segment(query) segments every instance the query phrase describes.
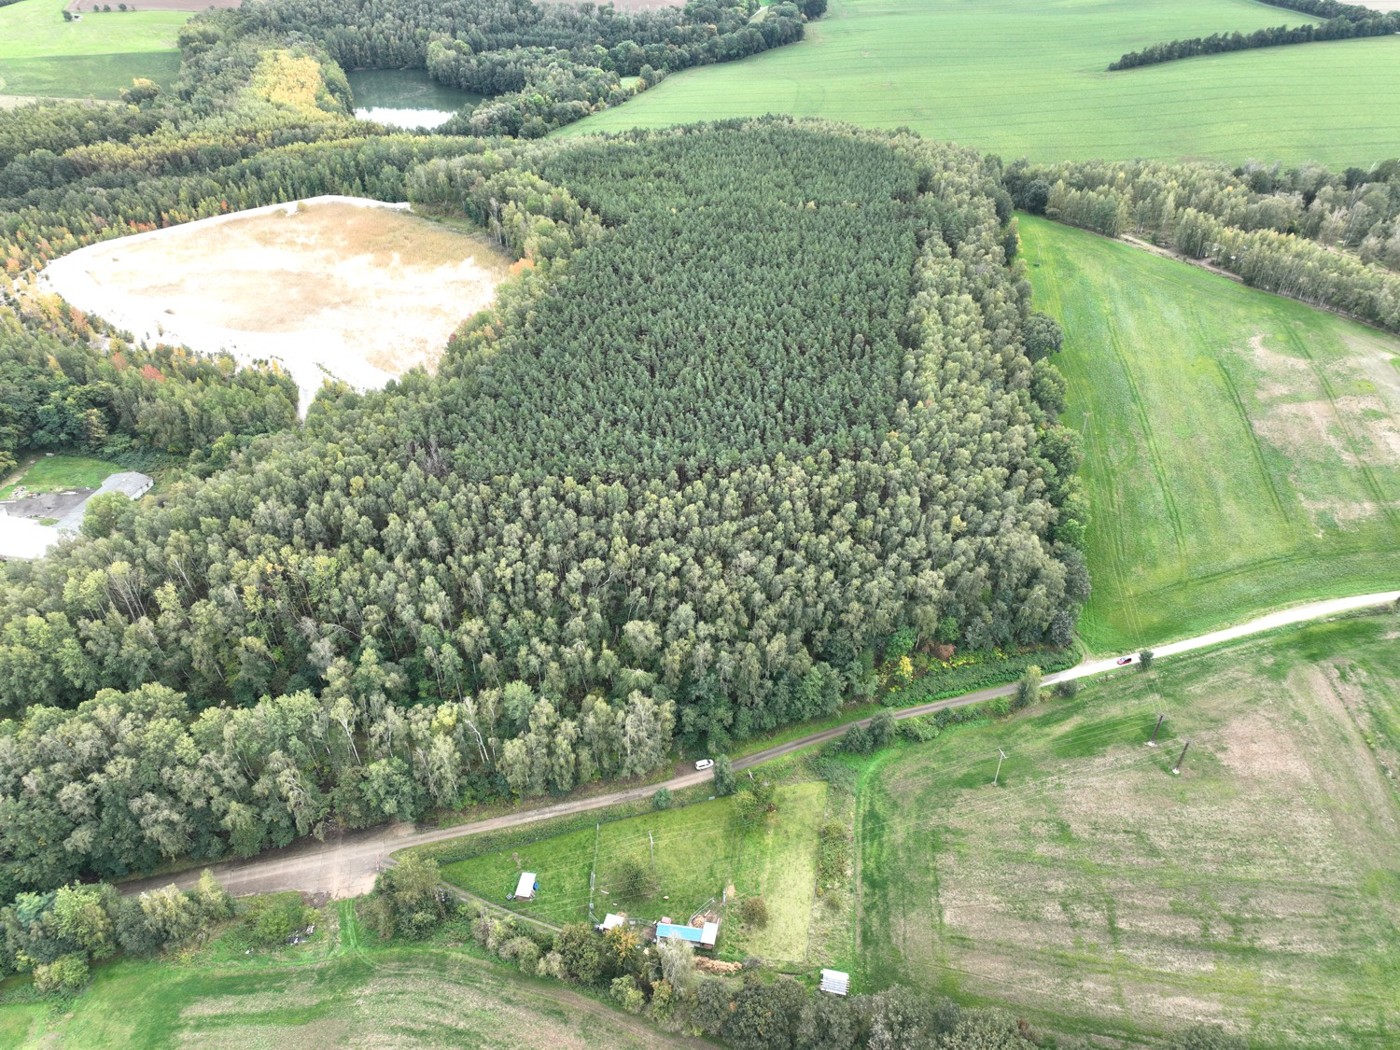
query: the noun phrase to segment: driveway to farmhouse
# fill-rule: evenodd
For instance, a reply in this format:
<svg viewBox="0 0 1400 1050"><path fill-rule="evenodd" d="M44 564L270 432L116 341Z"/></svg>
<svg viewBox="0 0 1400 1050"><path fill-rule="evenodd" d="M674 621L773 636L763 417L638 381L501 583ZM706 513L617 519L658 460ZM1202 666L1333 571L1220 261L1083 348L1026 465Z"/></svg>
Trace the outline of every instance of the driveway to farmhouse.
<svg viewBox="0 0 1400 1050"><path fill-rule="evenodd" d="M666 781L534 807L514 809L497 816L451 826L427 829L401 824L348 833L322 843L311 840L245 860L210 864L215 877L234 895L293 890L345 898L367 893L395 850L503 829L648 798L662 787L675 791L712 780L712 771L689 772ZM1232 627L1155 648L1154 657L1159 660L1280 628L1400 601L1400 591L1389 591L1294 606ZM842 735L852 725L869 723L868 718L838 725L734 760L733 768L743 770ZM895 719L905 719L1012 694L1017 686L1013 683L892 712ZM1119 657L1086 662L1059 673L1044 676L1044 686L1118 670L1123 666ZM200 868L136 881L121 886L124 892L133 893L174 883L188 888L197 880ZM1126 658L1136 664L1137 653Z"/></svg>

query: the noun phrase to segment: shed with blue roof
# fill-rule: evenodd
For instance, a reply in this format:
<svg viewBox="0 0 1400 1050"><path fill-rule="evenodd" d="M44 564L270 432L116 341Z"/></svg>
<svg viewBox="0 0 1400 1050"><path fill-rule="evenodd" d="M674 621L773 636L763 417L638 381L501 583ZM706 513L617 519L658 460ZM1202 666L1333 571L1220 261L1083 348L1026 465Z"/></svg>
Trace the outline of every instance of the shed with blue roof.
<svg viewBox="0 0 1400 1050"><path fill-rule="evenodd" d="M685 941L702 948L713 948L716 944L719 926L718 922L705 922L702 927L661 922L656 925L656 936L658 940L668 937Z"/></svg>

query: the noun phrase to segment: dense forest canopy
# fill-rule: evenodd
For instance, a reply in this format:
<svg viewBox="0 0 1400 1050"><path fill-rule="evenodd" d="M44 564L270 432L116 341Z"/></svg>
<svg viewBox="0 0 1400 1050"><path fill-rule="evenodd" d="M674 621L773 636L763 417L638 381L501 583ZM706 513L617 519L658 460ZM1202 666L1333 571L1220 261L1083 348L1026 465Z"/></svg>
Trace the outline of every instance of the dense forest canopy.
<svg viewBox="0 0 1400 1050"><path fill-rule="evenodd" d="M808 171L812 147L789 130L735 129L704 136L682 136L626 152L609 143L557 152L540 165L545 178L563 185L615 227L605 246L574 257L558 293L542 298L526 322L489 347L496 363L480 368L481 354L466 354L450 371L472 378L472 405L462 416L456 472L481 481L500 474L596 476L610 480L678 471L685 479L788 451L870 448L889 426L905 352L899 340L916 246L915 171L892 150L842 137L823 147L829 171Z"/></svg>
<svg viewBox="0 0 1400 1050"><path fill-rule="evenodd" d="M248 854L337 823L355 826L508 793L533 794L655 768L677 738L712 747L791 720L825 712L872 683L871 662L894 631L976 647L1066 642L1086 590L1074 436L1055 422L1064 387L1043 355L1053 350L1017 270L1009 205L994 162L909 137L766 121L566 145L381 138L275 146L184 176L195 213L220 189L259 196L358 184L373 158L385 190L477 217L523 264L492 310L462 330L436 378L413 374L380 394L323 394L303 429L261 439L208 480L189 480L106 535L84 539L33 565L8 567L0 592L0 698L16 719L0 726L0 807L4 890L51 886L80 872L114 876L178 855ZM30 205L71 202L86 184L77 172Z"/></svg>

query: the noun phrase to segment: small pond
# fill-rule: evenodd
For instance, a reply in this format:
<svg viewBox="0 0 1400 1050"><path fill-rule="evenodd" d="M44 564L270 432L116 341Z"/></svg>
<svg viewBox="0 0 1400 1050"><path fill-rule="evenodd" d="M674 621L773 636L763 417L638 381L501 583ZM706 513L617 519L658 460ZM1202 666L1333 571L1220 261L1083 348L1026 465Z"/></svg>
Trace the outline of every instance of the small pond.
<svg viewBox="0 0 1400 1050"><path fill-rule="evenodd" d="M402 128L436 127L444 123L464 106L478 104L482 96L444 86L430 79L424 70L410 69L349 71L347 75L354 99L356 117Z"/></svg>

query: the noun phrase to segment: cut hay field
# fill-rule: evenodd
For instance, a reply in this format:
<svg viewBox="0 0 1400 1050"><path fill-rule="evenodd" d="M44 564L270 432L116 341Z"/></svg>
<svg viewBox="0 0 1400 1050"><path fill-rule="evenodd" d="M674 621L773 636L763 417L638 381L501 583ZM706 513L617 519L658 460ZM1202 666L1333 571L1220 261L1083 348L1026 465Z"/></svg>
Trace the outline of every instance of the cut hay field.
<svg viewBox="0 0 1400 1050"><path fill-rule="evenodd" d="M10 1048L62 1047L68 1050L192 1048L254 1050L262 1048L429 1047L457 1046L509 1050L528 1045L558 1050L637 1050L698 1045L665 1034L646 1023L550 981L528 978L446 943L382 946L356 922L347 901L337 909L341 922L301 949L244 954L223 940L187 957L149 961L123 960L97 968L91 986L78 998L60 1005L0 1001L0 1045Z"/></svg>
<svg viewBox="0 0 1400 1050"><path fill-rule="evenodd" d="M1087 548L1095 589L1079 629L1092 651L1116 652L1187 636L1293 602L1389 589L1400 576L1400 339L1135 247L1023 215L1019 228L1037 305L1058 318L1070 336L1057 362L1069 381L1068 421L1085 436L1084 478L1092 509Z"/></svg>
<svg viewBox="0 0 1400 1050"><path fill-rule="evenodd" d="M1252 1048L1395 1046L1400 1039L1400 800L1394 779L1400 756L1400 621L1392 613L1300 629L1096 681L1071 701L1055 699L1012 721L957 728L931 743L883 753L865 774L860 806L863 856L860 929L868 981L908 981L973 1004L994 1001L1055 1030L1155 1044L1168 1030L1205 1020L1245 1034ZM1158 713L1167 715L1160 749L1144 747ZM999 787L990 786L998 747L1007 751ZM1191 744L1180 777L1169 772L1187 739Z"/></svg>
<svg viewBox="0 0 1400 1050"><path fill-rule="evenodd" d="M227 349L241 361L278 360L301 387L303 411L327 375L361 389L377 387L416 366L432 368L459 323L491 302L496 285L508 274L508 261L477 238L407 212L403 207L350 198L318 198L297 204L269 206L95 244L54 261L43 272L45 284L73 304L145 339L184 343L205 353Z"/></svg>
<svg viewBox="0 0 1400 1050"><path fill-rule="evenodd" d="M719 900L727 888L739 897L764 896L770 918L765 928L744 930L732 910L723 917L718 953L728 959L756 955L777 966L806 966L814 924L817 831L828 811L826 784L807 780L778 787L776 812L763 827L742 833L733 821L733 799L718 799L611 822L482 855L443 867L444 878L465 890L502 905L523 870L536 872L540 890L535 900L505 905L525 914L557 924L588 921L589 877L596 853L597 877L594 901L597 922L608 912L622 912L649 922L666 915L683 924L708 901ZM620 892L619 873L630 862L650 872L651 886L635 897Z"/></svg>
<svg viewBox="0 0 1400 1050"><path fill-rule="evenodd" d="M1400 96L1400 37L1268 49L1189 60L1112 74L1105 67L1123 53L1154 42L1307 21L1292 12L1244 0L1174 0L1170 3L1122 0L832 0L827 16L808 27L805 41L738 62L688 70L621 106L567 127L564 135L773 113L818 117L876 127L907 126L929 137L952 140L1009 158L1025 155L1039 160L1209 157L1240 161L1250 158L1365 165L1400 152L1400 110L1379 101Z"/></svg>
<svg viewBox="0 0 1400 1050"><path fill-rule="evenodd" d="M175 45L178 29L190 16L190 11L152 10L97 12L85 10L80 21L64 22L62 12L69 0L24 0L0 9L0 94L113 99L137 77L145 77L165 86L173 82L180 62Z"/></svg>

